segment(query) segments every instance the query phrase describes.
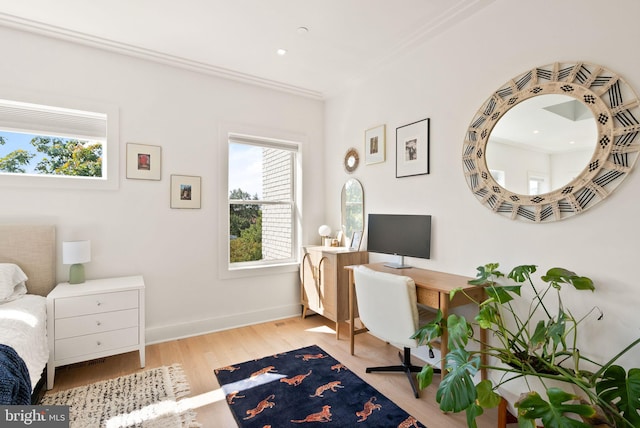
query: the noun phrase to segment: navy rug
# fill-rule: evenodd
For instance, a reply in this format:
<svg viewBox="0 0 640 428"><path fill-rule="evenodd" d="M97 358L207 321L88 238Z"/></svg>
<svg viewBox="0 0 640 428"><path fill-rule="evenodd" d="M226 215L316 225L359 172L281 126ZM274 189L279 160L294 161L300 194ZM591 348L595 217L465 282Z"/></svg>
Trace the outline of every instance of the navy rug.
<svg viewBox="0 0 640 428"><path fill-rule="evenodd" d="M229 406L239 426L244 428L255 427L341 427L425 427L423 425L320 348L315 345L259 359L216 369L215 374L224 392Z"/></svg>

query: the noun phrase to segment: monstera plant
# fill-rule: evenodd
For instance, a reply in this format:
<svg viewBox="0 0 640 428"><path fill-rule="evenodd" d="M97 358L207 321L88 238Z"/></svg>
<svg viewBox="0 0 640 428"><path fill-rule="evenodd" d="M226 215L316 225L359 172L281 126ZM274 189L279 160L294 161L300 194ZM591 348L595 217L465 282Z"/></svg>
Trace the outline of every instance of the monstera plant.
<svg viewBox="0 0 640 428"><path fill-rule="evenodd" d="M446 372L437 389L436 398L442 410L448 412L466 411L468 427L476 428L476 419L485 409L497 406L501 399L498 391L516 379L525 380L527 386L533 378L540 381L543 391L524 390L515 404L519 427L536 427L536 420L548 428L559 427L640 427L640 368L632 368L628 370L614 363L639 343L640 339L634 341L606 362L593 361L580 352L578 326L589 316L599 317L599 309L595 308L578 318L566 307L561 297L563 288L572 287L577 290L594 292L595 288L592 280L562 268L553 268L539 278L546 284L536 286L531 276L537 271L534 265L517 266L506 275L499 271L497 262L478 267L477 279L468 282L485 288L487 299L477 302L478 314L472 322L460 315L452 314L445 320L440 311L433 321L421 327L413 336L427 346L447 329L449 352L444 358ZM425 365L418 377L420 387L425 388L433 382L433 366ZM487 379L474 384L474 377L483 368L500 375L495 382ZM480 346L480 340L474 334L474 326L488 330L488 343ZM531 287L533 298L529 292L521 294L523 287ZM602 346L606 346L606 337L597 339Z"/></svg>

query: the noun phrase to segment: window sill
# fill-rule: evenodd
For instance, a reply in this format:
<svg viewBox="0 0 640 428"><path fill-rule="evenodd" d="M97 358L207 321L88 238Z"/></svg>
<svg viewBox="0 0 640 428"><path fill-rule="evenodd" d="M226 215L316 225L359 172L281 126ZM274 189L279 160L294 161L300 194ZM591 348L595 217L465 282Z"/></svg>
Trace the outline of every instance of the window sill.
<svg viewBox="0 0 640 428"><path fill-rule="evenodd" d="M255 265L251 265L239 267L230 267L226 266L220 270L220 277L223 279L229 279L261 276L282 274L296 272L299 270L299 262L287 262L287 263Z"/></svg>

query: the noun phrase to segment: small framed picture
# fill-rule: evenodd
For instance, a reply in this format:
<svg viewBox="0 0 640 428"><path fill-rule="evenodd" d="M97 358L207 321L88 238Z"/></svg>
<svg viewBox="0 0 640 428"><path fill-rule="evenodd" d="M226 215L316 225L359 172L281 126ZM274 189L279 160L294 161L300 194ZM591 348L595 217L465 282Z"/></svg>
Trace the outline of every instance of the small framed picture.
<svg viewBox="0 0 640 428"><path fill-rule="evenodd" d="M396 178L420 175L429 174L430 150L429 132L430 124L430 119L428 118L413 123L396 128Z"/></svg>
<svg viewBox="0 0 640 428"><path fill-rule="evenodd" d="M171 175L171 198L170 207L180 209L201 209L201 177L197 176Z"/></svg>
<svg viewBox="0 0 640 428"><path fill-rule="evenodd" d="M365 162L367 165L371 164L380 163L385 161L386 145L386 125L381 125L365 131Z"/></svg>
<svg viewBox="0 0 640 428"><path fill-rule="evenodd" d="M127 171L126 178L131 179L156 180L161 180L161 146L127 143Z"/></svg>
<svg viewBox="0 0 640 428"><path fill-rule="evenodd" d="M362 231L354 231L351 238L350 249L353 250L359 251L362 237Z"/></svg>

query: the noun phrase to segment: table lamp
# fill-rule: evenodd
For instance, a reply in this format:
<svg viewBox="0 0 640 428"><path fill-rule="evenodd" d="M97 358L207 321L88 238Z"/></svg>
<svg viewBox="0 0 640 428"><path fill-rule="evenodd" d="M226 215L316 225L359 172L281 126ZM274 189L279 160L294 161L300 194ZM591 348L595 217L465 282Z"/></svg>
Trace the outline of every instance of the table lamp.
<svg viewBox="0 0 640 428"><path fill-rule="evenodd" d="M86 240L87 241L71 241L63 242L63 264L67 265L71 265L69 273L69 284L79 284L85 282L85 276L83 263L87 263L91 260L90 241Z"/></svg>
<svg viewBox="0 0 640 428"><path fill-rule="evenodd" d="M318 232L322 239L323 245L327 246L331 246L330 241L331 241L330 237L331 233L331 228L327 225L321 225L318 230Z"/></svg>

